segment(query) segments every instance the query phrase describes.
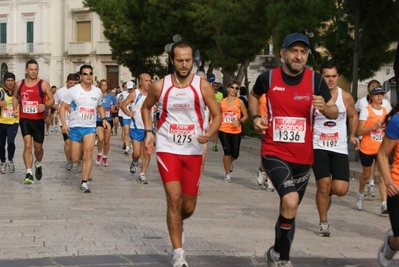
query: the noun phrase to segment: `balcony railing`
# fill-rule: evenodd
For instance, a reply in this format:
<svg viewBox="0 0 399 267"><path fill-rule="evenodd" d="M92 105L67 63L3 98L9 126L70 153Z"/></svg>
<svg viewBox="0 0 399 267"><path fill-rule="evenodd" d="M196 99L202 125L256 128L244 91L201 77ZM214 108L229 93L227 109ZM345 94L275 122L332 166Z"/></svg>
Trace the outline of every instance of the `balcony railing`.
<svg viewBox="0 0 399 267"><path fill-rule="evenodd" d="M69 46L68 53L70 55L87 55L91 53L93 49L92 48L92 43L90 42L69 42Z"/></svg>
<svg viewBox="0 0 399 267"><path fill-rule="evenodd" d="M10 44L10 45L7 50L8 53L11 54L51 54L51 47L50 43L18 43L16 44Z"/></svg>
<svg viewBox="0 0 399 267"><path fill-rule="evenodd" d="M101 42L97 42L96 54L101 55L108 55L112 54L111 48L108 41L99 41Z"/></svg>

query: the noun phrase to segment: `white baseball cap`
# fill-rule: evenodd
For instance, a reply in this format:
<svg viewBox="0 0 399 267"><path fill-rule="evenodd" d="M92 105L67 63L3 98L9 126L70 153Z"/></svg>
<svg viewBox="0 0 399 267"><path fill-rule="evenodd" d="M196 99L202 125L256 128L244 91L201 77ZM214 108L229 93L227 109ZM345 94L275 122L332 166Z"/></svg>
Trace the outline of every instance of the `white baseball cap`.
<svg viewBox="0 0 399 267"><path fill-rule="evenodd" d="M128 90L131 89L133 89L135 84L133 81L128 81L126 85Z"/></svg>

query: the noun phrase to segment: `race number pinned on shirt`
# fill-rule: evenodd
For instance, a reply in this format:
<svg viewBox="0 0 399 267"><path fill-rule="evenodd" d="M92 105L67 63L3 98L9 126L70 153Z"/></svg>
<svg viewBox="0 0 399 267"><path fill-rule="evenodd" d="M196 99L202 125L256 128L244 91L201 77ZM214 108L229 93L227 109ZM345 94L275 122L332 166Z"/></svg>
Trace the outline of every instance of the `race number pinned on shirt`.
<svg viewBox="0 0 399 267"><path fill-rule="evenodd" d="M196 139L196 137L195 124L171 124L169 125L168 136L169 140L177 144L188 144L193 143Z"/></svg>
<svg viewBox="0 0 399 267"><path fill-rule="evenodd" d="M226 123L231 123L237 120L237 113L235 112L223 112L223 116L225 124Z"/></svg>
<svg viewBox="0 0 399 267"><path fill-rule="evenodd" d="M3 117L6 118L12 118L14 117L13 108L14 107L4 107L3 110Z"/></svg>
<svg viewBox="0 0 399 267"><path fill-rule="evenodd" d="M111 112L110 111L109 109L105 109L105 115L107 118L110 117Z"/></svg>
<svg viewBox="0 0 399 267"><path fill-rule="evenodd" d="M84 120L93 120L95 112L94 113L94 108L79 107L79 117Z"/></svg>
<svg viewBox="0 0 399 267"><path fill-rule="evenodd" d="M23 113L28 113L32 114L34 113L38 113L38 102L36 101L22 101L22 109Z"/></svg>
<svg viewBox="0 0 399 267"><path fill-rule="evenodd" d="M373 130L370 132L370 136L371 140L378 142L382 142L383 138L385 134L384 130L382 129L384 128L379 128L375 130Z"/></svg>
<svg viewBox="0 0 399 267"><path fill-rule="evenodd" d="M319 145L322 147L330 148L332 147L336 147L339 139L339 133L337 132L333 132L335 133L322 133L320 134Z"/></svg>
<svg viewBox="0 0 399 267"><path fill-rule="evenodd" d="M302 143L306 142L305 141L306 127L306 118L290 117L275 117L273 120L273 141L278 142Z"/></svg>

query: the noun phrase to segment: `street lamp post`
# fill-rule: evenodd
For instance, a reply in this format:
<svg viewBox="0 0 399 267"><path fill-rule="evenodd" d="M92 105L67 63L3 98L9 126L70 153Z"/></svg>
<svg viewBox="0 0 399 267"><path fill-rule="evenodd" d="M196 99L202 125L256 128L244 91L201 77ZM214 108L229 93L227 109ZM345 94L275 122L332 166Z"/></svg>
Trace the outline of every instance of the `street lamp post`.
<svg viewBox="0 0 399 267"><path fill-rule="evenodd" d="M173 43L169 43L165 45L164 49L167 54L168 54L168 58L165 60L168 65L168 74L174 73L173 72L173 66L172 61L170 57L170 54L172 50L173 44L182 40L181 36L178 34L176 34L172 37Z"/></svg>

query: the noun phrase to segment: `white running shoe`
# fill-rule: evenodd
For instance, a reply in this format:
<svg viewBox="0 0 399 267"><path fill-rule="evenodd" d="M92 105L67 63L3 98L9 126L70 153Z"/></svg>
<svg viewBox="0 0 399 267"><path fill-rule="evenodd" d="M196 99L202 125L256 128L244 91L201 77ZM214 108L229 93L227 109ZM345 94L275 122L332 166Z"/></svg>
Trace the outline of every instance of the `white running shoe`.
<svg viewBox="0 0 399 267"><path fill-rule="evenodd" d="M91 193L91 192L88 186L87 182L83 182L82 184L81 182L80 189L83 193Z"/></svg>
<svg viewBox="0 0 399 267"><path fill-rule="evenodd" d="M140 173L139 180L141 184L148 184L148 182L147 181L144 173Z"/></svg>
<svg viewBox="0 0 399 267"><path fill-rule="evenodd" d="M102 159L102 155L101 154L97 154L95 163L98 167L101 163Z"/></svg>
<svg viewBox="0 0 399 267"><path fill-rule="evenodd" d="M392 259L397 252L391 249L388 243L388 240L391 235L393 235L393 231L390 229L386 232L383 243L380 247L378 251L378 259L380 266L385 267L390 265Z"/></svg>
<svg viewBox="0 0 399 267"><path fill-rule="evenodd" d="M386 202L382 202L381 209L381 214L388 214L387 202L386 204Z"/></svg>
<svg viewBox="0 0 399 267"><path fill-rule="evenodd" d="M376 197L376 193L374 185L370 185L368 189L368 195L372 197Z"/></svg>
<svg viewBox="0 0 399 267"><path fill-rule="evenodd" d="M189 267L189 266L186 260L185 261L185 256L184 251L183 251L179 253L174 255L173 258L173 267Z"/></svg>
<svg viewBox="0 0 399 267"><path fill-rule="evenodd" d="M227 183L231 183L232 181L230 175L231 174L226 174L224 177L224 181Z"/></svg>
<svg viewBox="0 0 399 267"><path fill-rule="evenodd" d="M356 207L359 211L363 210L364 206L364 197L358 195L357 198L356 203Z"/></svg>
<svg viewBox="0 0 399 267"><path fill-rule="evenodd" d="M319 224L319 228L317 232L317 234L321 236L328 237L330 236L329 225L328 223L324 223L320 222Z"/></svg>
<svg viewBox="0 0 399 267"><path fill-rule="evenodd" d="M269 192L274 192L275 190L274 186L270 179L268 179L264 182L265 190Z"/></svg>
<svg viewBox="0 0 399 267"><path fill-rule="evenodd" d="M259 187L260 186L264 186L264 185L266 178L266 172L264 171L260 171L258 168L256 175L256 181Z"/></svg>

